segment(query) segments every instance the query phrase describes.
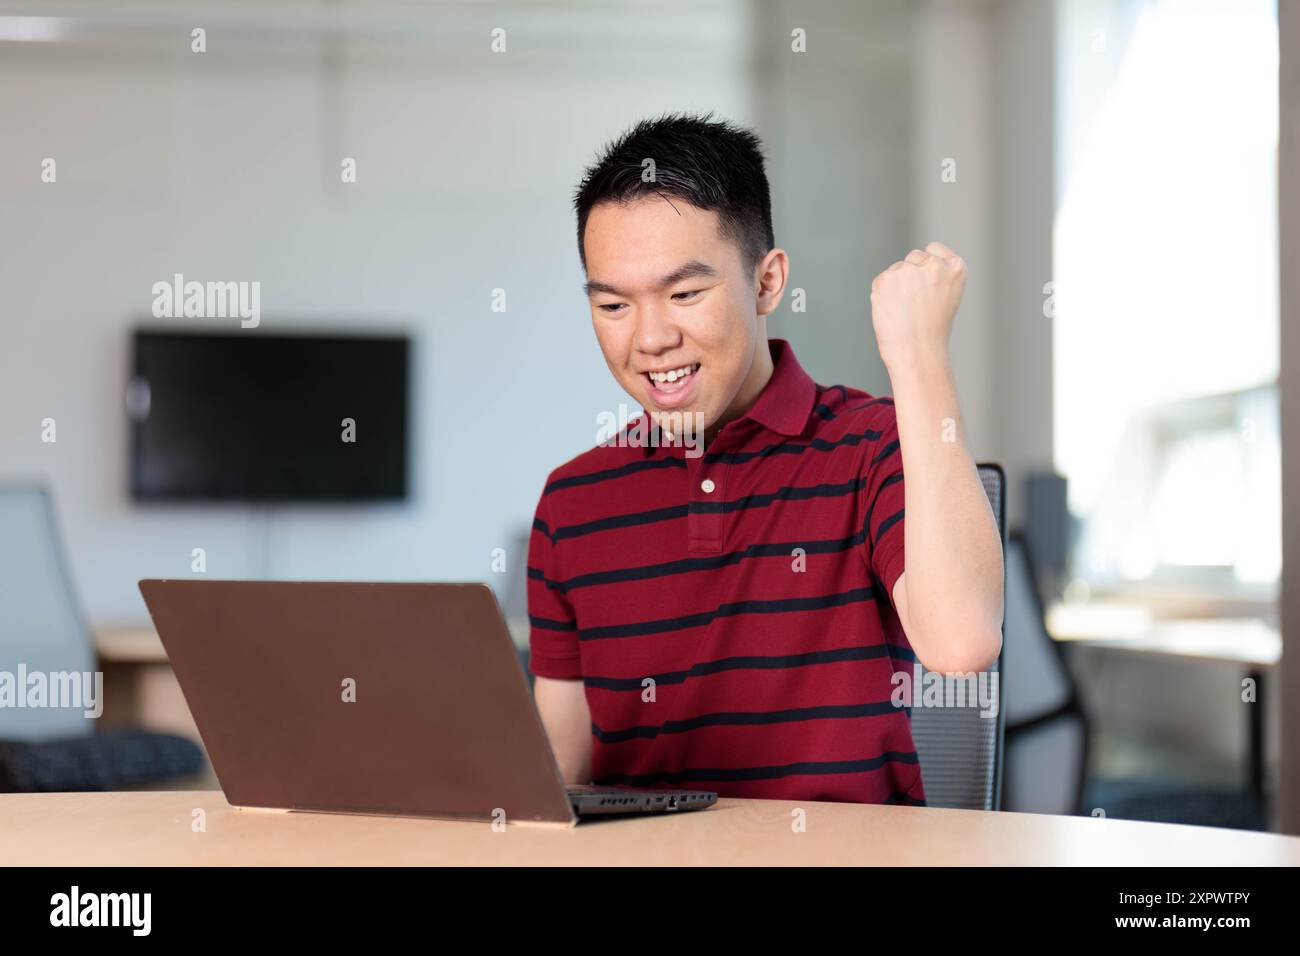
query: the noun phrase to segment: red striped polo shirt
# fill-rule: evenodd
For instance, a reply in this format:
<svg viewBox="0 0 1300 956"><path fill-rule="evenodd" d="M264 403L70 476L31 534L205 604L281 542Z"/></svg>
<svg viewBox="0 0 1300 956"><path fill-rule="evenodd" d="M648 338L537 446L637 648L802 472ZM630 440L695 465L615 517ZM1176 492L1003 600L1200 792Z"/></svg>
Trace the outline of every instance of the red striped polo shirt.
<svg viewBox="0 0 1300 956"><path fill-rule="evenodd" d="M842 386L821 387L804 372L786 341L769 341L775 373L749 412L724 426L702 454L677 442L634 447L614 441L583 453L551 473L540 499L530 540L528 583L532 672L541 677L582 680L592 719L592 771L595 784L713 789L723 796L875 803L925 803L909 712L891 703L892 674L911 673L914 658L892 603L893 586L904 569L904 486L894 401Z"/></svg>

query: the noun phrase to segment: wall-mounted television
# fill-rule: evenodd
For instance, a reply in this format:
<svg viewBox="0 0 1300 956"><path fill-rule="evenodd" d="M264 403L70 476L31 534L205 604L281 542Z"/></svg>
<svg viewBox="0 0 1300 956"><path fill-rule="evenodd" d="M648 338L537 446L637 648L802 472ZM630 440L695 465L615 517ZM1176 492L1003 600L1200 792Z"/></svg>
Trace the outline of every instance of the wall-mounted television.
<svg viewBox="0 0 1300 956"><path fill-rule="evenodd" d="M136 500L292 502L341 502L405 498L407 493L408 339L404 336L187 332L140 328L133 335L133 367L128 393L132 495Z"/></svg>

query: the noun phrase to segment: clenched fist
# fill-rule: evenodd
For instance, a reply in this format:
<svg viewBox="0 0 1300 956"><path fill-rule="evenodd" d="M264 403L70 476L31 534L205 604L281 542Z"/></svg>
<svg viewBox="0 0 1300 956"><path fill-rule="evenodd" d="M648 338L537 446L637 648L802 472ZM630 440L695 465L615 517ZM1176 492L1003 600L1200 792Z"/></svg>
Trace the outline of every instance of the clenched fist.
<svg viewBox="0 0 1300 956"><path fill-rule="evenodd" d="M954 317L961 300L966 280L966 266L961 257L941 243L931 242L923 250L912 250L904 260L894 263L874 279L871 288L872 320L881 357L891 373L915 363L948 361L948 342Z"/></svg>

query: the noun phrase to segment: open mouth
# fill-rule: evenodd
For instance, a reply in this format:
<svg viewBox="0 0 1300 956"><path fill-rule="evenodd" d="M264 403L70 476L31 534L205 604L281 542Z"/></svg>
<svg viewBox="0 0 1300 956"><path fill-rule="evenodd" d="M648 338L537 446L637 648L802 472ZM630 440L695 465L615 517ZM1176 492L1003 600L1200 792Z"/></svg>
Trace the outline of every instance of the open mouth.
<svg viewBox="0 0 1300 956"><path fill-rule="evenodd" d="M674 405L684 401L695 383L699 370L699 362L680 366L676 368L667 368L660 372L642 372L650 386L650 396L659 406Z"/></svg>
<svg viewBox="0 0 1300 956"><path fill-rule="evenodd" d="M654 390L666 395L676 394L685 390L693 380L700 367L699 363L695 363L668 370L644 373Z"/></svg>

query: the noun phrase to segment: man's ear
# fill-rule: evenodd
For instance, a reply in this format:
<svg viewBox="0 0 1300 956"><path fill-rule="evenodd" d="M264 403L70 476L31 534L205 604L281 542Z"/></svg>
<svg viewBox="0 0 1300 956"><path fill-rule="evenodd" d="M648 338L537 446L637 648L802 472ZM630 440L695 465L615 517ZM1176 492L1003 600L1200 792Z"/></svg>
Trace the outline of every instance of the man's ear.
<svg viewBox="0 0 1300 956"><path fill-rule="evenodd" d="M765 255L755 268L756 298L756 308L759 315L766 316L775 311L782 300L787 279L789 263L787 254L781 248L774 248Z"/></svg>

